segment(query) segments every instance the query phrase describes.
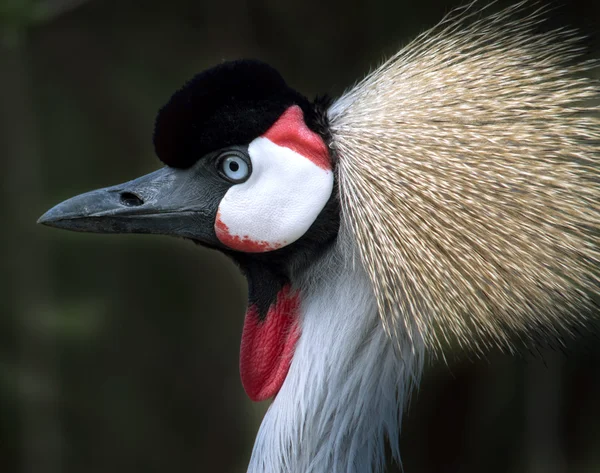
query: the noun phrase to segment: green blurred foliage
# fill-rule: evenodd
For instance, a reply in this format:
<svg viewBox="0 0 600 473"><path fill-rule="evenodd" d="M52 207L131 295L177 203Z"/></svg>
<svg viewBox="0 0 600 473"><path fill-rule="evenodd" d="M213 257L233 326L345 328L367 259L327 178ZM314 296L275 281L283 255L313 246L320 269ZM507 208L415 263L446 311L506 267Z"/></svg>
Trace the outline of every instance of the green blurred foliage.
<svg viewBox="0 0 600 473"><path fill-rule="evenodd" d="M74 194L128 180L161 166L153 154L151 139L154 115L171 93L193 74L224 59L260 57L280 69L291 85L311 96L325 91L335 96L422 29L433 24L458 1L343 0L288 2L273 0L212 2L193 0L0 0L0 130L2 261L0 299L0 472L55 473L201 471L244 472L265 404L256 406L247 400L239 382L237 357L245 302L245 283L235 267L220 255L184 242L161 237L79 235L37 227L34 220L52 205ZM568 356L544 353L545 365L536 356L516 357L492 353L487 360L457 359L431 365L408 413L402 438L406 472L517 472L572 473L600 471L600 348L594 333L584 334L568 346ZM593 34L597 32L600 6L582 1L571 2L550 19L553 24L569 23Z"/></svg>

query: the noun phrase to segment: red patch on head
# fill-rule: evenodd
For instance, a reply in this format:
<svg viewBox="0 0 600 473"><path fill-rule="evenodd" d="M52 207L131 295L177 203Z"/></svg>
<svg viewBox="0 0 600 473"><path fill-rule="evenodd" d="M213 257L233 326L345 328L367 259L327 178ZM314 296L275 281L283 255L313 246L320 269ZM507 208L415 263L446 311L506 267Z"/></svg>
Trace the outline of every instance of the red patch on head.
<svg viewBox="0 0 600 473"><path fill-rule="evenodd" d="M297 294L291 294L289 286L285 286L278 294L276 303L271 306L264 320L260 320L256 307L251 306L246 313L241 345L240 362L240 370L242 383L247 394L254 401L260 401L268 399L276 395L279 391L287 375L293 356L295 347L300 335L298 320L299 299Z"/></svg>
<svg viewBox="0 0 600 473"><path fill-rule="evenodd" d="M220 219L220 212L218 212L215 222L215 232L218 239L225 245L232 249L249 253L257 253L271 251L278 249L284 246L288 242L278 243L273 243L265 241L252 240L248 235L240 236L230 234L229 227Z"/></svg>
<svg viewBox="0 0 600 473"><path fill-rule="evenodd" d="M328 150L323 140L319 135L308 128L304 121L302 109L299 106L295 105L288 108L263 136L279 146L287 147L305 157L321 168L327 170L331 170L331 164Z"/></svg>

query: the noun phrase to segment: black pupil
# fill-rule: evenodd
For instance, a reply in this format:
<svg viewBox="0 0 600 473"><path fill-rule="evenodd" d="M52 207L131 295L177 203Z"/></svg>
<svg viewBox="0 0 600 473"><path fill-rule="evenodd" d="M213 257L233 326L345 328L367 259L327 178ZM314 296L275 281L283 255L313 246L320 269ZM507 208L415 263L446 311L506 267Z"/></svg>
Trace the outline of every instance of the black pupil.
<svg viewBox="0 0 600 473"><path fill-rule="evenodd" d="M229 164L229 166L230 170L234 172L238 171L240 167L238 162L232 161Z"/></svg>

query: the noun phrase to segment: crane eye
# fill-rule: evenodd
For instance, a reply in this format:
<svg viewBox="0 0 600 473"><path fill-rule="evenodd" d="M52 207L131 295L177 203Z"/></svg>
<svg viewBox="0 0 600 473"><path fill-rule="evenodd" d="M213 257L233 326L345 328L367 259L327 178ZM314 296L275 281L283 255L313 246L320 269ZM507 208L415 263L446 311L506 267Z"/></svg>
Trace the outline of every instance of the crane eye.
<svg viewBox="0 0 600 473"><path fill-rule="evenodd" d="M240 183L246 181L251 173L251 164L249 158L241 153L233 152L228 152L220 156L217 166L220 174L228 180L236 183Z"/></svg>

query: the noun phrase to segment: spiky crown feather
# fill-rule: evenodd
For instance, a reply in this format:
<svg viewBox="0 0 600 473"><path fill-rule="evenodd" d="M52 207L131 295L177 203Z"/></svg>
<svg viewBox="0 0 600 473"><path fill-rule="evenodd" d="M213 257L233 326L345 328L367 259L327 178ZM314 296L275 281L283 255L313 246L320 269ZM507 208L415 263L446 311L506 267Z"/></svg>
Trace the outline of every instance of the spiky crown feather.
<svg viewBox="0 0 600 473"><path fill-rule="evenodd" d="M369 275L385 329L394 337L439 348L451 339L470 349L493 344L507 347L514 332L526 340L580 324L581 309L591 304L598 287L598 240L600 233L600 85L581 75L594 65L579 59L581 52L578 36L569 30L537 31L545 13L523 3L487 17L472 5L453 11L430 31L422 34L337 100L329 111L333 148L336 155L342 217L357 242L359 256Z"/></svg>

